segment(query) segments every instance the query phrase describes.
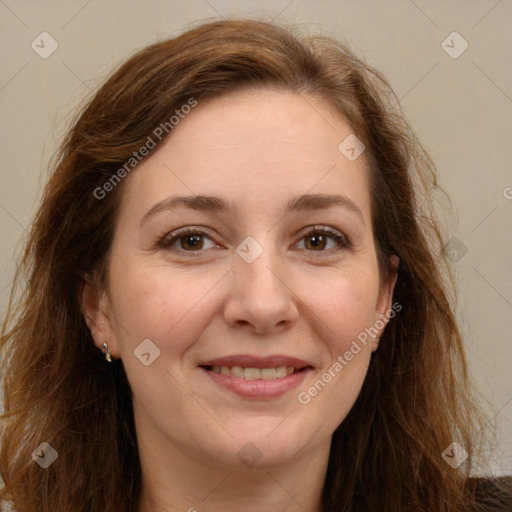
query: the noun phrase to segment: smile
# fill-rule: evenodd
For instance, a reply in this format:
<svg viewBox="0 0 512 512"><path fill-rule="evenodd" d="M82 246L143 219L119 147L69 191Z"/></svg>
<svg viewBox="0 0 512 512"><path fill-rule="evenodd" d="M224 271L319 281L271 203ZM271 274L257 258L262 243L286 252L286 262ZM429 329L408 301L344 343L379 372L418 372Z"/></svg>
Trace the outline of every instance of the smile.
<svg viewBox="0 0 512 512"><path fill-rule="evenodd" d="M213 366L205 368L218 374L229 375L247 380L259 380L257 379L268 380L281 379L298 371L292 366L287 367L283 366L268 368L253 368L249 367L245 368L240 366L226 367L228 366Z"/></svg>
<svg viewBox="0 0 512 512"><path fill-rule="evenodd" d="M257 368L246 368L238 366L229 367L223 366L200 366L204 372L218 387L244 398L248 398L256 400L269 399L279 397L296 388L302 383L306 376L313 368L309 366L299 370L293 367Z"/></svg>

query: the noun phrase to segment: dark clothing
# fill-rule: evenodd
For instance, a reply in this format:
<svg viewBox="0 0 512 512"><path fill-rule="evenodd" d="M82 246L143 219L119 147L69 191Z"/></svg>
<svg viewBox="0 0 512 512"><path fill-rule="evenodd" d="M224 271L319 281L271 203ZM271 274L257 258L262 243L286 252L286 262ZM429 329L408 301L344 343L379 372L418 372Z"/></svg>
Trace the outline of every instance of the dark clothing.
<svg viewBox="0 0 512 512"><path fill-rule="evenodd" d="M477 498L478 502L483 508L477 510L473 512L485 511L490 512L512 512L512 476L503 476L492 479L486 478L470 478L467 487Z"/></svg>

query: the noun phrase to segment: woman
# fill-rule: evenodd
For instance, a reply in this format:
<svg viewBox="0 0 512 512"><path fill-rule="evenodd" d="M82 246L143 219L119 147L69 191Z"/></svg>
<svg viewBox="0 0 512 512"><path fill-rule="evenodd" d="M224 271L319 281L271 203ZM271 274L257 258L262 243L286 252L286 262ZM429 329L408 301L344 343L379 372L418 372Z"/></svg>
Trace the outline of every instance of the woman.
<svg viewBox="0 0 512 512"><path fill-rule="evenodd" d="M270 23L234 20L209 23L137 52L108 79L77 119L64 142L32 228L19 276L27 275L27 287L10 309L2 338L5 374L5 408L0 467L5 484L2 495L20 512L220 510L403 511L511 510L504 479L472 479L468 474L477 459L485 421L476 407L466 371L465 355L449 299L440 234L427 201L436 186L434 166L397 110L388 83L341 44L321 37L301 39Z"/></svg>

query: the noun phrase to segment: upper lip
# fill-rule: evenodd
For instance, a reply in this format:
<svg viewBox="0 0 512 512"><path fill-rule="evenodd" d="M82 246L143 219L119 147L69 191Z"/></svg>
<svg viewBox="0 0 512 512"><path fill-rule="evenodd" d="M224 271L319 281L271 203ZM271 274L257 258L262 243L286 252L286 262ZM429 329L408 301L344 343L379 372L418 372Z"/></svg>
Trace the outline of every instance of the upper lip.
<svg viewBox="0 0 512 512"><path fill-rule="evenodd" d="M224 366L228 367L239 366L247 368L271 368L283 366L289 367L293 367L298 370L311 366L309 363L301 359L295 357L284 355L254 356L246 354L238 354L208 360L199 363L199 366Z"/></svg>

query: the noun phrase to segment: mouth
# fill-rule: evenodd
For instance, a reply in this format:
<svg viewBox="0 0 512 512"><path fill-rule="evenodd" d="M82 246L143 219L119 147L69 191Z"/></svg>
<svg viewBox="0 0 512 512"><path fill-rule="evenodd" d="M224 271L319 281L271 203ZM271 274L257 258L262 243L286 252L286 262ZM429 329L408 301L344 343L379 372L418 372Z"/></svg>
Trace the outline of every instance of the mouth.
<svg viewBox="0 0 512 512"><path fill-rule="evenodd" d="M311 366L306 366L301 368L297 368L293 366L283 366L264 368L244 367L237 365L231 367L225 366L200 365L200 367L208 371L223 375L230 376L246 380L272 380L281 379L294 374L300 373L312 368Z"/></svg>
<svg viewBox="0 0 512 512"><path fill-rule="evenodd" d="M305 378L308 373L314 369L312 365L301 359L285 356L254 357L247 355L235 355L202 362L198 365L211 380L221 388L244 398L259 399L265 399L278 397L297 387Z"/></svg>

